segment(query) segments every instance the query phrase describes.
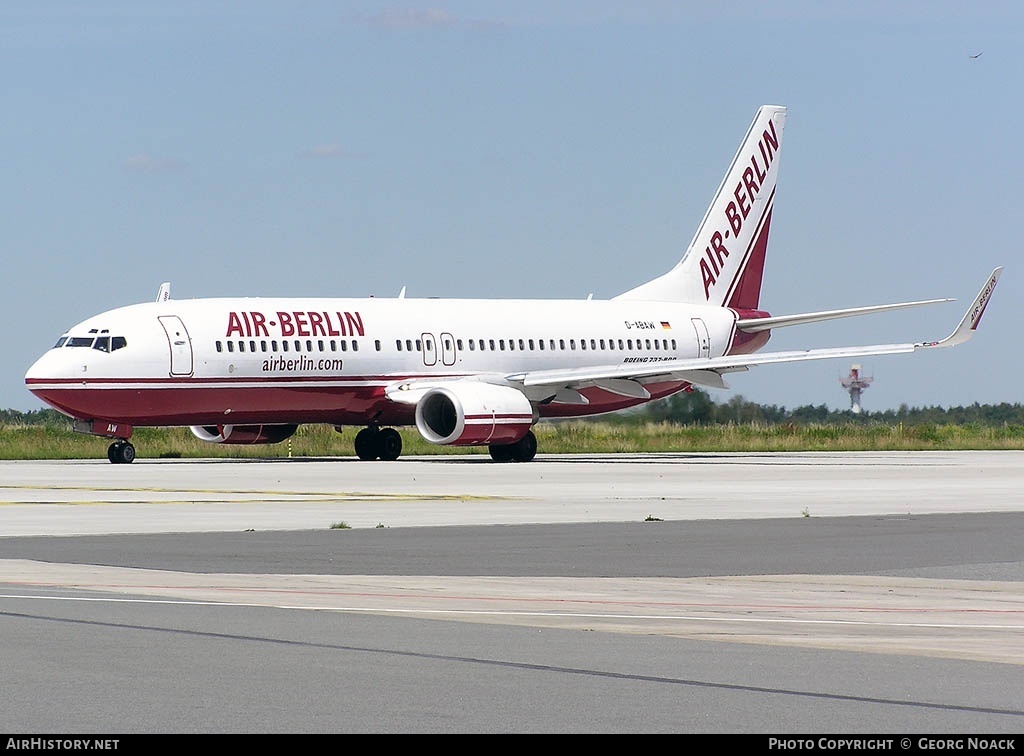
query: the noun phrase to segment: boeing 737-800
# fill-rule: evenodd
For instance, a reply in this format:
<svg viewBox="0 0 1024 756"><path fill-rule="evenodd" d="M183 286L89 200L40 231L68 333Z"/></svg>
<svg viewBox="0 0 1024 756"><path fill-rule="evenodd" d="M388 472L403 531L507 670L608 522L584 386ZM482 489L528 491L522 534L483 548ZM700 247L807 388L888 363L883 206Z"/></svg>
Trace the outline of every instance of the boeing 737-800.
<svg viewBox="0 0 1024 756"><path fill-rule="evenodd" d="M947 301L939 299L774 317L758 308L786 114L784 106L761 106L691 242L679 262L667 273L607 300L446 300L398 298L338 299L235 298L175 300L164 283L155 301L107 311L73 326L26 373L28 390L74 420L75 429L113 439L107 454L111 462L132 462L136 453L129 440L135 426L187 426L204 441L229 444L274 443L289 438L304 422L359 427L354 448L360 459L398 459L403 441L394 426L412 425L433 444L486 445L495 461L530 461L538 448L532 427L539 419L591 415L623 409L699 386L725 387L724 374L770 363L902 353L953 346L973 336L1002 269L994 270L956 329L941 341L760 353L774 328Z"/></svg>

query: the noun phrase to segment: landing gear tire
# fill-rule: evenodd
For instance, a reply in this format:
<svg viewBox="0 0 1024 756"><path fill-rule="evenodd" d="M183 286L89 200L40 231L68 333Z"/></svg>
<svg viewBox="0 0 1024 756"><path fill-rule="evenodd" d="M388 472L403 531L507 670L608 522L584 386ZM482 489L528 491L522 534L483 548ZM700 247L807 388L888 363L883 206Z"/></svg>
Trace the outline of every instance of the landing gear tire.
<svg viewBox="0 0 1024 756"><path fill-rule="evenodd" d="M537 448L536 436L529 430L519 441L505 445L490 445L488 448L491 458L496 462L528 462L533 460L536 454Z"/></svg>
<svg viewBox="0 0 1024 756"><path fill-rule="evenodd" d="M388 428L380 431L377 439L379 451L379 459L386 461L393 461L398 459L401 453L403 443L402 438L398 431L392 428Z"/></svg>
<svg viewBox="0 0 1024 756"><path fill-rule="evenodd" d="M129 464L134 461L136 455L136 451L133 445L128 442L114 442L108 448L107 453L108 459L111 463L118 464L122 463Z"/></svg>
<svg viewBox="0 0 1024 756"><path fill-rule="evenodd" d="M488 448L489 453L493 461L501 463L512 461L512 451L510 445L489 445Z"/></svg>
<svg viewBox="0 0 1024 756"><path fill-rule="evenodd" d="M381 454L380 433L378 428L372 426L360 430L356 435L354 442L354 449L356 454L361 460L368 461L377 459Z"/></svg>
<svg viewBox="0 0 1024 756"><path fill-rule="evenodd" d="M528 462L533 460L537 451L537 441L535 435L529 430L520 440L511 445L512 449L512 460L515 462Z"/></svg>
<svg viewBox="0 0 1024 756"><path fill-rule="evenodd" d="M120 449L120 461L123 463L129 464L134 461L136 455L136 451L133 445L129 443L124 443Z"/></svg>

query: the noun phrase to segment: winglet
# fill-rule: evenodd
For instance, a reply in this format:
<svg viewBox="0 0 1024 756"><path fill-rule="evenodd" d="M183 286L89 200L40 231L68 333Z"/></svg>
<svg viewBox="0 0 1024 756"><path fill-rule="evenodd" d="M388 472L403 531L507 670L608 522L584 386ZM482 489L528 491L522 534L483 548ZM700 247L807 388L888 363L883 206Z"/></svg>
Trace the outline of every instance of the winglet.
<svg viewBox="0 0 1024 756"><path fill-rule="evenodd" d="M170 296L170 282L164 282L160 285L156 299L156 302L163 302L169 300Z"/></svg>
<svg viewBox="0 0 1024 756"><path fill-rule="evenodd" d="M943 340L936 342L927 342L915 345L920 348L928 348L951 347L961 344L969 340L977 329L985 310L991 299L992 294L1002 271L1001 265L994 270L964 315L957 328Z"/></svg>

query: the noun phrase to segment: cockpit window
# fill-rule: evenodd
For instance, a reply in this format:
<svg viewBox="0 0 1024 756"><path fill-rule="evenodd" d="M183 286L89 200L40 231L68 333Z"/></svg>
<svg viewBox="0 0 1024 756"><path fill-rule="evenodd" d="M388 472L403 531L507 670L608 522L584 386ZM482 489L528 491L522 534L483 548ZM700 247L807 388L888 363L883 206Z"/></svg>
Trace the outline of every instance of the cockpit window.
<svg viewBox="0 0 1024 756"><path fill-rule="evenodd" d="M93 345L94 349L105 352L113 352L128 345L125 337L119 337L99 336L95 341Z"/></svg>
<svg viewBox="0 0 1024 756"><path fill-rule="evenodd" d="M67 347L91 347L95 338L91 337L73 337L69 338L66 344Z"/></svg>
<svg viewBox="0 0 1024 756"><path fill-rule="evenodd" d="M66 336L61 336L56 343L53 348L61 348L69 338Z"/></svg>

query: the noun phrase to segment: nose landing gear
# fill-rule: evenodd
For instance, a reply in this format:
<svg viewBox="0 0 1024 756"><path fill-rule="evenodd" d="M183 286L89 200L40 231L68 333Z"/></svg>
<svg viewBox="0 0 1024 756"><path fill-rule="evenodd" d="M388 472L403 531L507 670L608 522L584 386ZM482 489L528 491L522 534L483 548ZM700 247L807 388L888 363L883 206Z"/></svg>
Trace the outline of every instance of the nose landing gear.
<svg viewBox="0 0 1024 756"><path fill-rule="evenodd" d="M125 440L120 440L113 443L108 447L107 454L108 459L111 463L118 464L124 463L129 464L134 461L136 454L135 447L129 442Z"/></svg>

